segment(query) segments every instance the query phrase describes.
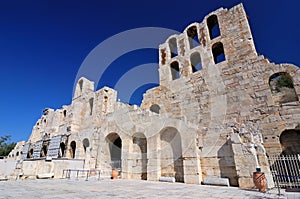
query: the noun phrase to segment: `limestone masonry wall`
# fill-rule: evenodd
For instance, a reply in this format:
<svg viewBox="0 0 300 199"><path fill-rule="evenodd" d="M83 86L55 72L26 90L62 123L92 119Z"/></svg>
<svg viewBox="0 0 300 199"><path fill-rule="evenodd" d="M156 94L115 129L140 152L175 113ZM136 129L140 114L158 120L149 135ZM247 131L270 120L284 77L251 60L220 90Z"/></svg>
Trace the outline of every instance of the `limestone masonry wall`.
<svg viewBox="0 0 300 199"><path fill-rule="evenodd" d="M147 91L144 95L141 106L131 106L117 101L117 91L107 87L94 92L94 83L82 77L77 84L71 105L65 106L58 110L45 109L41 117L33 128L31 136L23 148L20 168L27 168L30 161L39 160L35 165L35 175L43 164L50 164L44 160L50 157L54 160L83 160L82 169L101 169L103 174L110 174L113 168L121 170L121 178L159 181L159 177L173 177L179 182L199 184L206 178L228 178L232 186L253 187L252 174L258 166L265 172L270 188L273 184L267 159L267 155L277 155L281 153L299 153L299 146L289 147L283 143L291 143L290 138L284 137L287 131L298 132L296 127L300 122L300 107L299 103L300 85L299 67L289 64L273 64L256 52L247 17L242 3L228 10L221 8L207 15L201 23L195 22L188 26L181 34L170 36L159 48L159 73L160 85ZM283 77L288 78L291 82L287 87L276 87L278 79ZM72 167L72 163L59 164L60 170Z"/></svg>

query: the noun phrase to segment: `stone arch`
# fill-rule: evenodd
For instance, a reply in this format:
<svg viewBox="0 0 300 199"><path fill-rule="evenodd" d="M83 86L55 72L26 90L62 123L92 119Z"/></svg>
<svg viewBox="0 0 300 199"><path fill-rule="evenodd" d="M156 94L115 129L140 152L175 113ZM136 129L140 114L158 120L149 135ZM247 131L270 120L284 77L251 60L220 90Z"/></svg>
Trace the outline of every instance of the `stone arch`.
<svg viewBox="0 0 300 199"><path fill-rule="evenodd" d="M107 135L105 139L107 147L106 146L109 157L109 161L112 168L113 169L121 169L122 165L122 140L120 137L117 133L111 133Z"/></svg>
<svg viewBox="0 0 300 199"><path fill-rule="evenodd" d="M290 129L288 130L284 130L281 134L279 139L282 147L282 154L287 155L300 154L300 129Z"/></svg>
<svg viewBox="0 0 300 199"><path fill-rule="evenodd" d="M150 106L150 111L158 114L160 113L160 106L156 104L154 104Z"/></svg>
<svg viewBox="0 0 300 199"><path fill-rule="evenodd" d="M218 21L218 17L216 15L212 15L207 18L207 24L209 32L210 38L211 40L221 35Z"/></svg>
<svg viewBox="0 0 300 199"><path fill-rule="evenodd" d="M193 73L198 71L202 69L201 57L199 52L193 52L195 53L191 54L190 58L191 68L192 66L192 71Z"/></svg>
<svg viewBox="0 0 300 199"><path fill-rule="evenodd" d="M65 155L66 146L64 142L61 142L60 145L59 157L64 157Z"/></svg>
<svg viewBox="0 0 300 199"><path fill-rule="evenodd" d="M84 151L85 153L87 149L90 145L89 139L88 138L84 138L82 142L83 144Z"/></svg>
<svg viewBox="0 0 300 199"><path fill-rule="evenodd" d="M181 136L177 129L173 127L167 127L162 130L161 130L159 134L160 138L160 159L161 165L160 163L161 176L170 177L175 177L176 182L184 182L184 171L183 164L182 149L182 145Z"/></svg>
<svg viewBox="0 0 300 199"><path fill-rule="evenodd" d="M299 100L297 94L295 90L294 85L292 78L288 73L284 72L279 72L274 74L269 77L269 85L272 95L274 103L278 104L290 102L297 101Z"/></svg>
<svg viewBox="0 0 300 199"><path fill-rule="evenodd" d="M214 60L214 63L217 64L222 62L226 60L226 57L225 56L223 44L220 42L215 43L212 47L212 52Z"/></svg>
<svg viewBox="0 0 300 199"><path fill-rule="evenodd" d="M75 159L76 151L76 142L74 141L73 140L70 144L70 155L71 159Z"/></svg>
<svg viewBox="0 0 300 199"><path fill-rule="evenodd" d="M47 156L48 146L47 145L43 145L41 151L40 157L46 157Z"/></svg>
<svg viewBox="0 0 300 199"><path fill-rule="evenodd" d="M170 68L172 80L179 79L180 77L180 70L179 63L178 61L174 61L170 64Z"/></svg>
<svg viewBox="0 0 300 199"><path fill-rule="evenodd" d="M198 35L197 27L198 26L194 25L192 26L187 29L187 33L189 44L190 49L192 49L200 45L200 43Z"/></svg>
<svg viewBox="0 0 300 199"><path fill-rule="evenodd" d="M33 147L29 147L31 148L29 149L27 154L27 158L32 158L33 156Z"/></svg>
<svg viewBox="0 0 300 199"><path fill-rule="evenodd" d="M133 175L136 177L133 177L139 179L143 180L147 180L147 139L143 133L137 133L132 136L133 145L132 150L133 159L135 160L135 161L133 169Z"/></svg>

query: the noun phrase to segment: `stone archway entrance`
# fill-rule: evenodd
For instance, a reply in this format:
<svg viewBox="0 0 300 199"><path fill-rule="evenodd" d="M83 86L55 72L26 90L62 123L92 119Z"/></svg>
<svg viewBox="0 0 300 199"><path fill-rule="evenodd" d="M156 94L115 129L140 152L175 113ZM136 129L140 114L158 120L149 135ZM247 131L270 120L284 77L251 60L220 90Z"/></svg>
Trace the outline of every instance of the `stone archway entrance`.
<svg viewBox="0 0 300 199"><path fill-rule="evenodd" d="M289 155L300 154L300 130L298 129L289 129L291 130L286 130L281 133L280 138L280 143L282 147L282 154L285 155Z"/></svg>
<svg viewBox="0 0 300 199"><path fill-rule="evenodd" d="M112 168L113 169L117 169L121 170L122 166L122 141L120 137L117 133L111 133L106 137L106 141L108 144L109 152L110 164Z"/></svg>
<svg viewBox="0 0 300 199"><path fill-rule="evenodd" d="M160 146L161 172L161 176L168 177L175 177L176 182L184 182L184 170L183 166L182 149L181 137L177 129L172 127L167 127L160 132Z"/></svg>
<svg viewBox="0 0 300 199"><path fill-rule="evenodd" d="M132 151L133 159L133 163L134 165L132 169L133 171L134 178L143 180L147 180L147 140L144 134L142 133L136 133L133 137L133 153Z"/></svg>

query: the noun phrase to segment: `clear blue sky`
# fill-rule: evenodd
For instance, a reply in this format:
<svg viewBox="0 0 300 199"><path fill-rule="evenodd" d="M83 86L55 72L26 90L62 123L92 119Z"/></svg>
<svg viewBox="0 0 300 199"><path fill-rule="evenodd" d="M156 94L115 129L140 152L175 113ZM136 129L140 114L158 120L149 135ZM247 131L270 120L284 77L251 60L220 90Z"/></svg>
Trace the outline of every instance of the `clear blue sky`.
<svg viewBox="0 0 300 199"><path fill-rule="evenodd" d="M129 29L141 27L160 27L173 29L182 32L186 26L195 21L201 22L205 15L221 7L230 8L242 1L249 17L252 32L258 53L262 54L277 63L293 63L300 66L299 48L300 44L300 29L299 10L300 2L296 1L247 0L243 1L230 0L182 1L173 0L129 1L120 0L108 1L85 0L80 1L72 0L31 0L7 1L1 0L0 5L0 81L1 87L0 120L0 135L12 135L12 141L27 140L34 125L45 107L50 107L56 109L71 102L73 85L78 69L85 58L93 48L106 39L115 34ZM157 51L148 49L131 53L117 60L114 64L129 68L134 65L152 62L157 62ZM107 78L100 85L112 85L112 83L121 72L107 73Z"/></svg>

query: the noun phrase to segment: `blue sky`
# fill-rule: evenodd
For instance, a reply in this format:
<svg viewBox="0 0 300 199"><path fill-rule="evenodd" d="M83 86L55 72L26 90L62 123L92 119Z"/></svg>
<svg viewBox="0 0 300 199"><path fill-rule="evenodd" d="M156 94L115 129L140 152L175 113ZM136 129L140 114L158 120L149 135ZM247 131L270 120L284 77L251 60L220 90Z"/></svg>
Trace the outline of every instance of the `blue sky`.
<svg viewBox="0 0 300 199"><path fill-rule="evenodd" d="M71 104L73 86L77 72L85 58L96 46L106 39L120 32L139 27L160 27L172 29L182 32L186 26L195 21L201 22L207 14L221 7L230 8L242 1L248 15L252 32L258 53L263 54L275 63L293 63L300 66L299 46L300 42L300 21L298 16L300 3L296 1L267 1L257 0L245 1L225 0L189 1L186 5L184 1L169 0L135 1L116 0L107 2L89 0L85 1L67 0L21 0L1 1L0 3L0 82L1 86L0 121L0 135L12 135L12 141L27 140L36 121L41 115L43 109L47 107L56 109L65 104ZM108 71L99 84L113 86L122 74L138 64L157 62L157 51L153 49L145 49L123 55L112 64L118 70ZM132 102L138 101L140 97L136 96ZM140 87L136 93L144 90ZM145 87L152 87L148 83Z"/></svg>

